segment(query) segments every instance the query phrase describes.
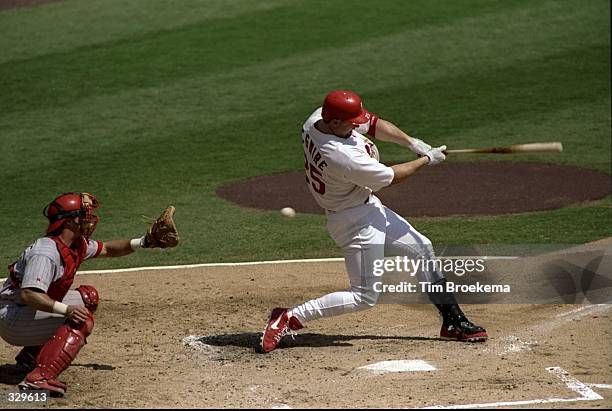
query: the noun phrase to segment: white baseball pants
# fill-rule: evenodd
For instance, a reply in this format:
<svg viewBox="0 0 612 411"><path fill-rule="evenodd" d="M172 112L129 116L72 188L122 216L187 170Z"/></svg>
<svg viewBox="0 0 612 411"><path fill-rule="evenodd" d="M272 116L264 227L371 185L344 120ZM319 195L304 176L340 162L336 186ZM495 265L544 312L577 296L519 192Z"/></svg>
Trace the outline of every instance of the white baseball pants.
<svg viewBox="0 0 612 411"><path fill-rule="evenodd" d="M417 231L402 217L382 204L376 196L372 195L366 204L338 212L328 212L327 228L332 238L344 253L345 263L350 283L350 290L331 293L296 306L290 309L289 314L295 316L302 324L324 317L330 317L366 309L373 307L377 302L379 295L374 289L373 284L381 279L373 274L374 261L389 256L407 256L411 258L425 257L429 259L434 258L433 248L429 239ZM422 272L421 281L433 282L443 277L439 272Z"/></svg>
<svg viewBox="0 0 612 411"><path fill-rule="evenodd" d="M62 315L39 311L33 309L28 306L21 306L11 301L12 302L0 302L0 337L10 344L17 346L33 346L42 345L47 342L61 325L65 322L66 318ZM68 305L76 305L85 306L79 291L70 290L64 298L62 302Z"/></svg>

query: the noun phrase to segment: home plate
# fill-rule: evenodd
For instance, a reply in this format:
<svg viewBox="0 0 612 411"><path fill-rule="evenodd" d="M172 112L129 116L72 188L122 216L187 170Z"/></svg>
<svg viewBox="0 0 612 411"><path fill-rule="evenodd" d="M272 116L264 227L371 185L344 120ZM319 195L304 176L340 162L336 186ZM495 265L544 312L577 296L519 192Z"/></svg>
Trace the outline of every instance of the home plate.
<svg viewBox="0 0 612 411"><path fill-rule="evenodd" d="M437 369L423 360L393 360L389 361L384 361L375 363L360 367L357 369L365 370L373 373L380 374L399 372L433 371Z"/></svg>

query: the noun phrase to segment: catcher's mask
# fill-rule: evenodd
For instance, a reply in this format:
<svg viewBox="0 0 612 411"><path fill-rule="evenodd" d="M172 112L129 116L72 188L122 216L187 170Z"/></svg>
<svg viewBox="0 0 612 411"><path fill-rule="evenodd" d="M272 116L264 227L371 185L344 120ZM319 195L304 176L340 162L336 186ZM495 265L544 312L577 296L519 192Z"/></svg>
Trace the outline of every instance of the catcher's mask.
<svg viewBox="0 0 612 411"><path fill-rule="evenodd" d="M78 223L83 236L88 239L94 231L100 218L94 214L95 209L99 207L99 203L96 197L88 193L76 193L72 192L62 194L56 198L43 209L43 214L48 218L49 222L46 232L48 234L55 232L63 226L67 219L79 217Z"/></svg>

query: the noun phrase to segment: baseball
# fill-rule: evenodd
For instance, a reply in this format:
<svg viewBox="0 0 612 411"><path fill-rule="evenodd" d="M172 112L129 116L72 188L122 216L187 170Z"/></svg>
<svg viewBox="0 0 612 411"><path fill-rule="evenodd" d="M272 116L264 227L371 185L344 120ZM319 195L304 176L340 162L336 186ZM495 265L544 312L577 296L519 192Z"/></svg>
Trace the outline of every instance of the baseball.
<svg viewBox="0 0 612 411"><path fill-rule="evenodd" d="M290 207L285 207L280 210L281 214L285 217L292 218L296 215L296 213L294 209Z"/></svg>

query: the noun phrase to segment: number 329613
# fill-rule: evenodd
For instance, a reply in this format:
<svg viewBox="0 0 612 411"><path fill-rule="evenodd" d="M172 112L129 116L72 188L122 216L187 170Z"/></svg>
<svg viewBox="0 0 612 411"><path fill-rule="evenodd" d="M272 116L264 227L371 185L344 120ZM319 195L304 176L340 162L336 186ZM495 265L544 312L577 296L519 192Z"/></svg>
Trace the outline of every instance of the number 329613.
<svg viewBox="0 0 612 411"><path fill-rule="evenodd" d="M24 392L14 392L8 393L7 398L8 402L45 402L49 399L49 394L47 391L43 391L31 392L26 391Z"/></svg>

